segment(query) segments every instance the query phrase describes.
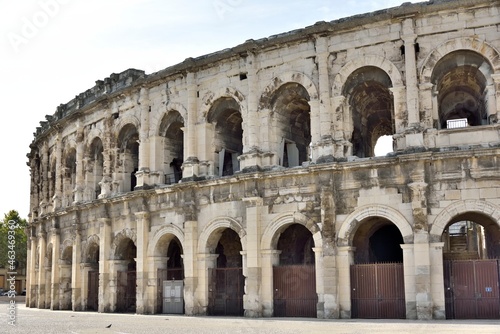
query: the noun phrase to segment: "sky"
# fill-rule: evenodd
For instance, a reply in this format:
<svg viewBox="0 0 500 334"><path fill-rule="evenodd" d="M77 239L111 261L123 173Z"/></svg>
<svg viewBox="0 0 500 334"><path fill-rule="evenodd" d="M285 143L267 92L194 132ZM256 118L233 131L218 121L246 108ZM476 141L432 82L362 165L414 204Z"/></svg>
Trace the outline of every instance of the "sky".
<svg viewBox="0 0 500 334"><path fill-rule="evenodd" d="M0 180L0 218L10 210L17 210L23 218L28 218L30 177L26 154L33 139L33 132L46 115L54 114L58 105L68 102L77 95L94 86L95 82L130 68L140 69L150 74L181 62L188 57L196 57L236 46L250 39L258 39L308 26L320 21L328 21L397 6L410 1L390 0L266 0L33 0L0 0L0 92L2 115L0 138L1 161Z"/></svg>

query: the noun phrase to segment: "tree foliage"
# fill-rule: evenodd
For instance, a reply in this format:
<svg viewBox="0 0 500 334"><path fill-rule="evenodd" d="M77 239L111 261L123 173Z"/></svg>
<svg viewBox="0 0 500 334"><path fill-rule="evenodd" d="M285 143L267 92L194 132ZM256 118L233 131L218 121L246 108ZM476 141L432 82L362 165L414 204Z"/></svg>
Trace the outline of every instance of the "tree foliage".
<svg viewBox="0 0 500 334"><path fill-rule="evenodd" d="M6 214L4 214L4 219L0 223L0 267L5 267L10 271L14 271L19 269L26 268L27 254L27 237L25 233L25 228L27 227L27 223L26 219L21 218L16 210L11 210Z"/></svg>

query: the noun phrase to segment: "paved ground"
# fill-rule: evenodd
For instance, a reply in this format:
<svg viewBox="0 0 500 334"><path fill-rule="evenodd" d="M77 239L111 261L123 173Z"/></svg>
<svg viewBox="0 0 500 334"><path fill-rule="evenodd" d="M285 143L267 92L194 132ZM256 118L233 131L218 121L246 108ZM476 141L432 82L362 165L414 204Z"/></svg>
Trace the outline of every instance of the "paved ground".
<svg viewBox="0 0 500 334"><path fill-rule="evenodd" d="M17 297L16 326L8 325L7 297L0 297L0 333L21 333L25 334L34 333L41 334L48 333L67 334L78 333L105 333L109 334L130 333L179 333L186 334L219 333L237 334L244 333L298 333L357 333L361 334L370 333L396 333L400 334L409 333L451 333L455 334L466 333L480 334L485 333L500 333L500 321L431 321L381 320L329 320L284 318L254 319L219 317L196 317L161 315L106 314L89 312L55 311L26 308L23 304L24 297ZM105 327L111 324L110 328Z"/></svg>

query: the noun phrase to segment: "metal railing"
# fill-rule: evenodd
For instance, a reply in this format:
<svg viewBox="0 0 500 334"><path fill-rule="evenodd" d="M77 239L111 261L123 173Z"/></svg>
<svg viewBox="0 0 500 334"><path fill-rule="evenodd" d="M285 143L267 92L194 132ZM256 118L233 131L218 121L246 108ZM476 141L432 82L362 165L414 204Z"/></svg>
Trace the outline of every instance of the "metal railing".
<svg viewBox="0 0 500 334"><path fill-rule="evenodd" d="M469 126L468 125L468 123L467 118L463 118L461 119L455 119L447 120L447 129L461 128Z"/></svg>

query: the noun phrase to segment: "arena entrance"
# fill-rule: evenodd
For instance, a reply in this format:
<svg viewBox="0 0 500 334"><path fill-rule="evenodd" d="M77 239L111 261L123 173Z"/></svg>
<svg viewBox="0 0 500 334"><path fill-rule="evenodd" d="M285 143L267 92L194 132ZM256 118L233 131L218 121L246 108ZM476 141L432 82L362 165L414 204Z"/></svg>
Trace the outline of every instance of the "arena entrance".
<svg viewBox="0 0 500 334"><path fill-rule="evenodd" d="M356 247L355 264L350 267L351 287L351 318L384 319L406 319L406 314L402 249L400 245L404 243L402 236L398 228L389 221L377 217L367 219L359 228L353 240L353 246Z"/></svg>
<svg viewBox="0 0 500 334"><path fill-rule="evenodd" d="M282 233L278 241L277 249L281 251L279 265L273 267L274 317L317 317L317 305L318 299L316 291L315 260L313 251L314 241L311 233L305 226L298 224L292 224Z"/></svg>
<svg viewBox="0 0 500 334"><path fill-rule="evenodd" d="M135 312L136 308L136 247L133 241L128 238L124 238L120 243L116 251L117 256L119 256L122 261L121 265L121 269L117 271L117 291L116 312Z"/></svg>
<svg viewBox="0 0 500 334"><path fill-rule="evenodd" d="M500 253L500 232L497 224L488 217L477 213L466 213L455 218L448 226L443 233L441 240L445 243L443 253L446 319L500 319L500 298L499 287L500 267L499 263Z"/></svg>
<svg viewBox="0 0 500 334"><path fill-rule="evenodd" d="M87 304L86 311L98 311L98 301L99 279L99 245L93 241L88 247L87 254L86 263L90 265L90 269L88 272L88 279L87 300Z"/></svg>
<svg viewBox="0 0 500 334"><path fill-rule="evenodd" d="M237 233L230 229L225 229L221 235L215 251L218 256L216 262L216 268L209 268L209 286L208 315L235 316L244 316L243 300L245 280L242 269L242 256L241 254L242 248L240 239Z"/></svg>
<svg viewBox="0 0 500 334"><path fill-rule="evenodd" d="M184 314L184 274L182 258L182 248L180 242L177 237L170 235L165 235L159 242L159 252L163 254L162 249L166 248L166 268L158 268L158 306L157 313L174 314Z"/></svg>

